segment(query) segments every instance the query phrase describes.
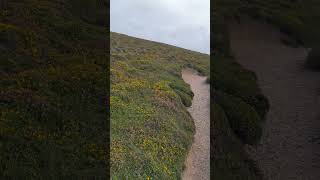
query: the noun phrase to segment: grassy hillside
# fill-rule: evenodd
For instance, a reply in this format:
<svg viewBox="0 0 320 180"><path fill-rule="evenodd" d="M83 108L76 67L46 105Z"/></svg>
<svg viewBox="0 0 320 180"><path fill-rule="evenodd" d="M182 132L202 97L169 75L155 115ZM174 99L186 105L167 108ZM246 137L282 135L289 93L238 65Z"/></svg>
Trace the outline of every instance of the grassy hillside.
<svg viewBox="0 0 320 180"><path fill-rule="evenodd" d="M106 159L107 155L107 114L106 110L107 80L107 43L108 31L106 27L108 21L107 17L108 11L106 2L97 0L90 1L80 0L18 0L1 1L0 10L0 124L0 179L48 179L54 177L61 179L65 179L85 177L97 177L106 178L108 170Z"/></svg>
<svg viewBox="0 0 320 180"><path fill-rule="evenodd" d="M209 75L209 55L199 53L163 44L131 37L115 33L111 33L111 128L111 177L115 179L125 179L126 177L130 179L179 179L183 169L184 161L191 143L194 132L194 125L192 120L186 110L186 106L190 106L193 94L189 86L182 80L181 71L184 67L190 67L194 68L204 75Z"/></svg>

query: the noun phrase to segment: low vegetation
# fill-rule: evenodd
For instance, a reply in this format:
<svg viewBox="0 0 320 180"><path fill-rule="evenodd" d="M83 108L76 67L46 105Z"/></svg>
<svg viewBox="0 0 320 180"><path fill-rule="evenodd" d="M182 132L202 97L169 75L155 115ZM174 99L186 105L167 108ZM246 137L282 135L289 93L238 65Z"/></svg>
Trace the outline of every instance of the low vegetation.
<svg viewBox="0 0 320 180"><path fill-rule="evenodd" d="M249 156L244 149L244 144L253 145L259 142L262 132L262 124L269 107L267 99L262 95L257 83L257 79L254 73L243 68L236 62L232 55L228 31L228 18L237 18L237 8L239 5L237 1L216 1L216 11L214 11L214 18L213 22L214 26L213 32L216 38L213 39L214 56L212 57L211 72L211 87L214 92L212 98L213 106L211 107L213 112L213 129L211 130L213 133L212 148L214 152L211 161L211 170L213 179L234 180L242 179L247 180L255 180L263 178L259 170L257 169L254 161L250 160ZM231 12L235 13L233 17L228 16ZM234 7L227 11L224 7Z"/></svg>
<svg viewBox="0 0 320 180"><path fill-rule="evenodd" d="M189 86L182 79L181 74L181 70L186 67L194 68L204 75L209 76L209 55L195 52L159 43L153 42L115 33L111 33L111 97L110 97L111 109L111 178L116 179L179 179L183 170L186 156L192 141L195 127L192 119L186 110L186 106L190 106L193 94Z"/></svg>
<svg viewBox="0 0 320 180"><path fill-rule="evenodd" d="M102 1L60 0L51 1L47 0L25 0L21 1L1 1L0 10L0 130L0 179L51 179L90 178L94 177L106 178L108 173L107 161L107 124L106 99L108 83L107 78L107 45L108 29L104 26L107 21L107 8Z"/></svg>
<svg viewBox="0 0 320 180"><path fill-rule="evenodd" d="M214 148L214 155L213 159L211 163L211 170L213 179L226 180L261 180L262 176L260 172L257 168L254 161L248 158L249 157L243 148L243 144L240 139L236 136L234 132L230 127L229 121L226 113L221 106L220 107L215 101L212 106L214 123L213 139L212 140L214 145L210 148Z"/></svg>
<svg viewBox="0 0 320 180"><path fill-rule="evenodd" d="M218 179L262 179L262 176L254 165L255 163L251 160L249 158L244 149L244 144L253 145L259 142L262 132L262 124L266 113L269 107L268 102L265 97L261 93L257 84L256 79L253 73L244 69L232 59L221 56L214 56L213 59L211 71L212 75L212 88L214 89L214 93L212 101L215 104L212 106L213 116L213 146L214 154L212 158L213 178Z"/></svg>

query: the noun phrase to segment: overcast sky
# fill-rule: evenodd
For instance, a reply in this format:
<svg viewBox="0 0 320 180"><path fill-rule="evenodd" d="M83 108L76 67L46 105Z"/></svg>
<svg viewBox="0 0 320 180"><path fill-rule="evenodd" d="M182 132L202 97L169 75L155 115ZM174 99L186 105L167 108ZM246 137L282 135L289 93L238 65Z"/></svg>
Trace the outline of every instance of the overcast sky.
<svg viewBox="0 0 320 180"><path fill-rule="evenodd" d="M210 0L111 0L111 7L110 11L111 15L111 31L126 34L128 35L165 43L209 54L210 50Z"/></svg>

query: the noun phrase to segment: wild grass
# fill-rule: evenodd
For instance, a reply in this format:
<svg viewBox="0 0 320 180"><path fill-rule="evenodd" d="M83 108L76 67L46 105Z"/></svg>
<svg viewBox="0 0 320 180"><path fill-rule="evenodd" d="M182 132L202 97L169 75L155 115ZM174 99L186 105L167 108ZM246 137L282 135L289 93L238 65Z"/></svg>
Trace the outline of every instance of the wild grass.
<svg viewBox="0 0 320 180"><path fill-rule="evenodd" d="M150 178L155 179L179 179L183 170L184 162L193 138L194 130L194 123L190 116L186 110L186 106L190 106L193 94L189 86L182 79L181 74L181 70L186 67L191 67L208 76L209 72L209 55L199 53L163 44L140 39L115 33L111 33L111 144L111 175L112 179L146 179Z"/></svg>

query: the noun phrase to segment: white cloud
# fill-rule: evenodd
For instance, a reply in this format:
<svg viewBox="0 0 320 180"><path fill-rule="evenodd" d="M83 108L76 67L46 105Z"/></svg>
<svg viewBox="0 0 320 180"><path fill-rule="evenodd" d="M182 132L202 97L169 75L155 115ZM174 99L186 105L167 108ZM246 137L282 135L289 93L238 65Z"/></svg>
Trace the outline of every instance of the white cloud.
<svg viewBox="0 0 320 180"><path fill-rule="evenodd" d="M165 43L206 53L209 53L210 49L210 0L159 0L155 1L151 0L111 0L111 31L122 33L133 36Z"/></svg>

